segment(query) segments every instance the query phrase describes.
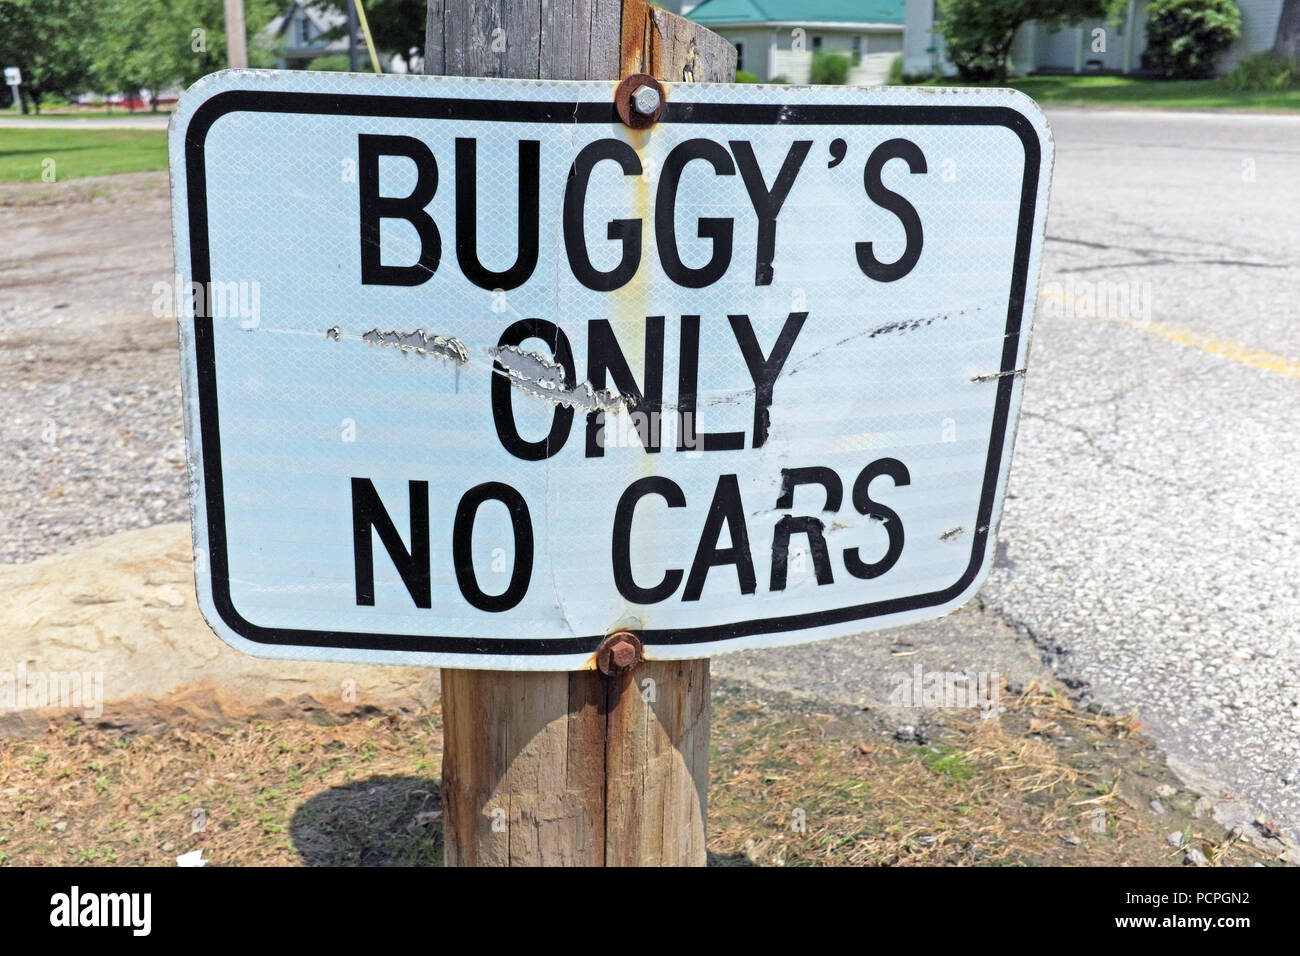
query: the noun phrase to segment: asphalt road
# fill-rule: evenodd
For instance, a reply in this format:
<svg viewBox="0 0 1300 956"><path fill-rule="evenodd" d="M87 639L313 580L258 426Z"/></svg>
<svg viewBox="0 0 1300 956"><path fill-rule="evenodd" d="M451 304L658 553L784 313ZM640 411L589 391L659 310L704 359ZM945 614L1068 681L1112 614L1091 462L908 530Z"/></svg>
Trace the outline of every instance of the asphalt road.
<svg viewBox="0 0 1300 956"><path fill-rule="evenodd" d="M11 111L7 116L0 115L0 128L57 129L166 129L170 113L124 113L120 115L64 116L24 117Z"/></svg>
<svg viewBox="0 0 1300 956"><path fill-rule="evenodd" d="M1049 110L1057 148L1040 303L996 567L981 594L986 611L1034 642L1057 675L1096 701L1121 712L1134 708L1184 777L1215 797L1229 793L1300 838L1300 317L1300 117L1238 114ZM880 640L836 642L838 689L879 684ZM976 671L1002 665L982 659L991 646L981 632L966 654L950 632L941 640L945 660ZM780 684L778 655L808 654L801 649L717 660L718 670L760 671ZM937 638L931 626L888 633L923 650ZM971 617L954 616L948 629L971 625Z"/></svg>

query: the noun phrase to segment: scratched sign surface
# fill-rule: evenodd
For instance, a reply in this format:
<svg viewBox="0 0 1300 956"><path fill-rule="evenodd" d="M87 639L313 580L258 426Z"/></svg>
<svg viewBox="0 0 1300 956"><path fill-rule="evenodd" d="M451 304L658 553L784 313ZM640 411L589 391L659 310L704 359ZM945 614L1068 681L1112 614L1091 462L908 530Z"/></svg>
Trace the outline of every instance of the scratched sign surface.
<svg viewBox="0 0 1300 956"><path fill-rule="evenodd" d="M651 658L683 658L845 635L942 615L968 600L987 574L1008 472L1030 335L1051 166L1051 138L1038 108L1016 92L670 84L663 120L641 133L622 126L613 107L614 84L235 71L208 77L184 96L170 126L175 243L198 596L208 623L231 644L261 656L514 669L582 669L608 632L634 630Z"/></svg>

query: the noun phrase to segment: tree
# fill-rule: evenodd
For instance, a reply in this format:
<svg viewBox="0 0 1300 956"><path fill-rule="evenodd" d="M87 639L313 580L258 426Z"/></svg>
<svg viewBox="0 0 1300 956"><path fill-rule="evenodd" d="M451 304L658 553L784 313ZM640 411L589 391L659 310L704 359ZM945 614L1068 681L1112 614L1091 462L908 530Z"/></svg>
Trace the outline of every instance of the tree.
<svg viewBox="0 0 1300 956"><path fill-rule="evenodd" d="M227 66L223 0L99 0L93 73L97 88L104 93L121 92L131 95L142 89L149 90L155 110L159 91L173 85L188 86L203 76ZM246 27L254 37L271 19L280 5L274 0L245 0ZM254 45L250 49L250 61L255 65L269 65L270 57Z"/></svg>
<svg viewBox="0 0 1300 956"><path fill-rule="evenodd" d="M1052 30L1082 19L1106 16L1114 19L1125 6L1125 0L939 0L939 20L936 27L946 40L946 52L963 80L1005 82L1008 72L1008 57L1017 31L1026 21L1033 20Z"/></svg>
<svg viewBox="0 0 1300 956"><path fill-rule="evenodd" d="M23 84L20 88L23 113L27 112L30 105L38 114L43 99L50 94L73 95L86 89L90 75L91 59L86 41L92 33L95 20L93 0L0 0L0 62L0 66L18 66L23 73Z"/></svg>
<svg viewBox="0 0 1300 956"><path fill-rule="evenodd" d="M1152 0L1148 8L1146 62L1166 78L1202 78L1214 75L1216 58L1241 34L1241 13L1234 0Z"/></svg>
<svg viewBox="0 0 1300 956"><path fill-rule="evenodd" d="M226 68L229 62L226 40L223 0L164 0L165 13L155 33L156 49L166 49L175 71L175 81L187 87L207 74ZM250 67L269 67L273 65L273 57L269 49L257 43L260 32L286 5L282 0L244 0L245 24L249 38L248 53Z"/></svg>
<svg viewBox="0 0 1300 956"><path fill-rule="evenodd" d="M376 51L389 51L399 53L409 62L412 56L422 56L425 42L426 14L426 0L361 0ZM346 0L312 0L310 5L318 9L329 9L346 15ZM325 33L327 38L335 39L347 36L346 25L340 25Z"/></svg>
<svg viewBox="0 0 1300 956"><path fill-rule="evenodd" d="M92 66L96 86L103 93L122 93L131 99L142 89L148 89L156 109L157 91L172 81L179 71L177 60L169 45L159 41L166 33L161 24L167 13L165 0L101 0L97 12L96 38Z"/></svg>

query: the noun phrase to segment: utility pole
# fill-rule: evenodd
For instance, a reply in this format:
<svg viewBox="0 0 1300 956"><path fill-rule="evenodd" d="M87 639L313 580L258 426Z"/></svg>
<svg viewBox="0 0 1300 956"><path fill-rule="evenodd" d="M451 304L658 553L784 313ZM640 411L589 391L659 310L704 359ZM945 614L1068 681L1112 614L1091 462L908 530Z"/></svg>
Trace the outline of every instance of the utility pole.
<svg viewBox="0 0 1300 956"><path fill-rule="evenodd" d="M348 39L349 70L354 73L360 71L360 59L357 35L358 29L358 21L355 0L347 0L346 4Z"/></svg>
<svg viewBox="0 0 1300 956"><path fill-rule="evenodd" d="M224 0L224 4L228 62L230 68L244 68L248 67L246 31L243 0Z"/></svg>

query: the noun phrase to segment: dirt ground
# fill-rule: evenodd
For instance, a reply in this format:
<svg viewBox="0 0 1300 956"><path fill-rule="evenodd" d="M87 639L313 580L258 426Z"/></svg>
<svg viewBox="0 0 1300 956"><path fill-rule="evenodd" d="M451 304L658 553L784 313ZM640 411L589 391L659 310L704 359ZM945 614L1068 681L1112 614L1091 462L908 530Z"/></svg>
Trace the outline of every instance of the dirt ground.
<svg viewBox="0 0 1300 956"><path fill-rule="evenodd" d="M188 516L175 318L154 315L155 283L169 282L172 265L166 174L147 173L71 182L0 187L0 234L7 238L0 250L0 407L0 442L7 451L0 469L0 501L4 501L0 535L0 564L26 561L102 535L183 519Z"/></svg>
<svg viewBox="0 0 1300 956"><path fill-rule="evenodd" d="M901 743L863 712L811 713L807 702L724 681L715 692L709 816L710 863L723 866L850 865L1270 865L1278 857L1208 818L1202 798L1182 787L1130 718L1076 712L1060 694L1031 688L1007 697L1003 714L952 720L927 744ZM11 865L167 865L196 850L212 865L439 865L442 860L439 715L436 705L419 717L380 714L351 720L285 720L203 727L185 719L148 731L56 718L38 738L0 740L0 863Z"/></svg>

